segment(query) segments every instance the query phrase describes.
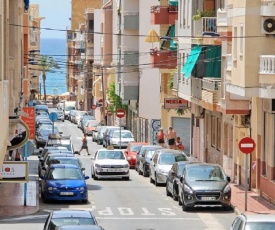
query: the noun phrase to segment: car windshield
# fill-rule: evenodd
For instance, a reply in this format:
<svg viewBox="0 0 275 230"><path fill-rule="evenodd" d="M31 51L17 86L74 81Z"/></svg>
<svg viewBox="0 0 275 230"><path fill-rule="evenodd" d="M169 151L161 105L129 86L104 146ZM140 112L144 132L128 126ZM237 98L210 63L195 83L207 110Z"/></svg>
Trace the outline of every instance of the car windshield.
<svg viewBox="0 0 275 230"><path fill-rule="evenodd" d="M146 158L152 158L153 155L155 151L151 150L149 150L144 154L146 154Z"/></svg>
<svg viewBox="0 0 275 230"><path fill-rule="evenodd" d="M57 158L51 157L48 163L49 165L54 164L69 164L74 165L80 167L80 164L78 160L77 159L61 158L62 159L58 158L60 159Z"/></svg>
<svg viewBox="0 0 275 230"><path fill-rule="evenodd" d="M55 230L57 226L75 225L94 225L96 224L93 219L94 218L90 218L72 217L66 217L62 218L57 218L51 219L51 221L49 225L49 229L51 230Z"/></svg>
<svg viewBox="0 0 275 230"><path fill-rule="evenodd" d="M132 138L132 134L129 132L121 132L121 138ZM120 136L120 132L117 132L117 131L113 133L113 137L115 138L119 138Z"/></svg>
<svg viewBox="0 0 275 230"><path fill-rule="evenodd" d="M97 159L116 159L120 160L121 159L125 159L125 157L122 151L99 151L97 157Z"/></svg>
<svg viewBox="0 0 275 230"><path fill-rule="evenodd" d="M74 110L76 108L72 106L69 106L65 108L65 112L66 111Z"/></svg>
<svg viewBox="0 0 275 230"><path fill-rule="evenodd" d="M160 157L159 164L162 165L171 165L175 163L176 162L182 161L186 161L187 160L185 156L186 155L180 154L161 154Z"/></svg>
<svg viewBox="0 0 275 230"><path fill-rule="evenodd" d="M55 130L49 129L42 129L41 131L40 129L40 134L44 136L48 136L48 135L53 133L54 130L54 134L58 134L59 133L58 129L53 129Z"/></svg>
<svg viewBox="0 0 275 230"><path fill-rule="evenodd" d="M63 180L67 179L74 180L78 180L83 179L83 175L81 173L79 169L73 168L52 168L47 175L47 179L54 180Z"/></svg>
<svg viewBox="0 0 275 230"><path fill-rule="evenodd" d="M89 122L88 125L90 127L97 127L99 124L95 122Z"/></svg>
<svg viewBox="0 0 275 230"><path fill-rule="evenodd" d="M131 151L134 152L138 152L140 150L141 146L142 145L135 145L131 146Z"/></svg>
<svg viewBox="0 0 275 230"><path fill-rule="evenodd" d="M275 222L248 222L247 224L246 222L245 230L274 230L275 228Z"/></svg>
<svg viewBox="0 0 275 230"><path fill-rule="evenodd" d="M225 177L223 173L219 167L217 166L195 166L187 169L186 174L186 180L193 181L221 181L225 180Z"/></svg>

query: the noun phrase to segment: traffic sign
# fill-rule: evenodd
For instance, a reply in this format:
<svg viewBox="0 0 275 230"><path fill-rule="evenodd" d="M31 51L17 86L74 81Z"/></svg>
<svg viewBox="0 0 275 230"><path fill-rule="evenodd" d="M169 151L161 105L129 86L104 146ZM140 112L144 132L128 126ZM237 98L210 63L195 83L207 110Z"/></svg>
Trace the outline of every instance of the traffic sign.
<svg viewBox="0 0 275 230"><path fill-rule="evenodd" d="M117 109L116 112L116 116L119 118L123 118L124 117L126 113L124 109Z"/></svg>
<svg viewBox="0 0 275 230"><path fill-rule="evenodd" d="M79 101L79 105L83 105L83 101Z"/></svg>
<svg viewBox="0 0 275 230"><path fill-rule="evenodd" d="M98 107L95 105L96 104L92 105L92 109L94 110Z"/></svg>
<svg viewBox="0 0 275 230"><path fill-rule="evenodd" d="M108 109L107 114L108 116L112 116L113 113L109 110Z"/></svg>
<svg viewBox="0 0 275 230"><path fill-rule="evenodd" d="M49 119L53 122L57 120L58 120L58 114L55 112L51 112L49 115Z"/></svg>
<svg viewBox="0 0 275 230"><path fill-rule="evenodd" d="M240 151L244 153L245 154L249 154L254 151L254 150L256 146L256 145L253 139L249 137L246 137L242 138L239 142L239 147Z"/></svg>

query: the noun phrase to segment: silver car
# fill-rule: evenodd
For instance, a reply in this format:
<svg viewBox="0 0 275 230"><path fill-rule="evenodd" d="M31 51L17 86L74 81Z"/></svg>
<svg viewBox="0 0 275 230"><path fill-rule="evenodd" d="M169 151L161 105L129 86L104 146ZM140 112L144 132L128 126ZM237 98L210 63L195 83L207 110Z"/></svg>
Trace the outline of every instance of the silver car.
<svg viewBox="0 0 275 230"><path fill-rule="evenodd" d="M164 149L160 149L156 150L154 154L150 163L150 182L153 183L153 181L157 187L160 184L166 184L168 173L172 166L175 162L184 161L188 161L187 157L183 152L178 150L168 149L162 148Z"/></svg>

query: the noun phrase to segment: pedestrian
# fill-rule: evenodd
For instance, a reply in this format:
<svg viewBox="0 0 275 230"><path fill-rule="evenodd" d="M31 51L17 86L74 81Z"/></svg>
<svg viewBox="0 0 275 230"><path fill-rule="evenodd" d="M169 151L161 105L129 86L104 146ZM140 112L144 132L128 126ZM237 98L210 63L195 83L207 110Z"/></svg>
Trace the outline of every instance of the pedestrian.
<svg viewBox="0 0 275 230"><path fill-rule="evenodd" d="M157 141L160 146L164 147L166 135L163 130L163 128L160 128L157 134Z"/></svg>
<svg viewBox="0 0 275 230"><path fill-rule="evenodd" d="M182 142L179 136L178 138L177 136L175 144L176 148L177 149L183 151L185 147L184 146L182 143Z"/></svg>
<svg viewBox="0 0 275 230"><path fill-rule="evenodd" d="M168 130L167 136L168 144L170 149L175 149L175 144L176 138L176 136L177 138L176 133L171 126L170 126Z"/></svg>
<svg viewBox="0 0 275 230"><path fill-rule="evenodd" d="M87 149L86 150L89 156L90 155L92 154L89 154L88 146L87 139L87 134L84 134L84 136L82 140L82 144L81 148L78 153L80 155L82 154L80 154L83 149Z"/></svg>

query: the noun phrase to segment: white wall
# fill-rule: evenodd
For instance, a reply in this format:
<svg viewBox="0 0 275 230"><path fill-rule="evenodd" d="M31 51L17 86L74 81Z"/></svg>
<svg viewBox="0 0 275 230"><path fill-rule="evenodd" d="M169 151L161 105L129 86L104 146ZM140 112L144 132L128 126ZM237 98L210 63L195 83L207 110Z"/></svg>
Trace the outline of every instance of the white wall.
<svg viewBox="0 0 275 230"><path fill-rule="evenodd" d="M101 19L101 10L99 9L95 9L94 12L94 46L94 64L100 65L101 63L100 57L101 53L101 36L103 35L99 34L102 32L101 25L102 20Z"/></svg>
<svg viewBox="0 0 275 230"><path fill-rule="evenodd" d="M157 43L152 44L144 41L146 37L140 36L139 39L139 56L140 72L141 72L140 76L139 99L139 116L148 119L161 119L160 90L160 74L159 69L150 67L150 50L154 44L154 47L158 47L160 45ZM140 14L139 34L142 35L147 35L150 29L154 29L159 35L159 25L150 25L150 7L154 5L159 5L159 0L153 0L150 1L146 0L139 0L139 16Z"/></svg>

